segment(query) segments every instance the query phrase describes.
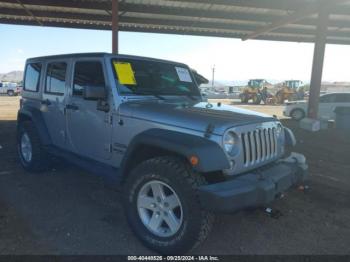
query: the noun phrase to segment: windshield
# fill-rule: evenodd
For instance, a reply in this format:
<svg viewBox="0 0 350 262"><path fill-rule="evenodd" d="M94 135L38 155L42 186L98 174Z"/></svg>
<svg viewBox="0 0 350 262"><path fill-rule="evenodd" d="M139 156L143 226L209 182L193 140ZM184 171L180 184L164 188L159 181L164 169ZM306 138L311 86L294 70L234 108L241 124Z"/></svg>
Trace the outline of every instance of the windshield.
<svg viewBox="0 0 350 262"><path fill-rule="evenodd" d="M119 92L124 95L132 94L141 95L177 95L196 96L200 96L198 87L193 78L188 67L180 65L162 62L131 59L112 59L112 65L115 72L115 76L119 83Z"/></svg>

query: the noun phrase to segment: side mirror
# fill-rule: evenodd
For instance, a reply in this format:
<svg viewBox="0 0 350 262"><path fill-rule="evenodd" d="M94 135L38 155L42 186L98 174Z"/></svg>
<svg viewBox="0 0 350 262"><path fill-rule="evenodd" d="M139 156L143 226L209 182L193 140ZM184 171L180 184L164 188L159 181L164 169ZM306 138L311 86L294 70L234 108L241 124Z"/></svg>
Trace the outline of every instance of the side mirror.
<svg viewBox="0 0 350 262"><path fill-rule="evenodd" d="M107 97L107 93L105 87L103 86L85 86L83 89L83 98L87 100L102 100L106 98Z"/></svg>

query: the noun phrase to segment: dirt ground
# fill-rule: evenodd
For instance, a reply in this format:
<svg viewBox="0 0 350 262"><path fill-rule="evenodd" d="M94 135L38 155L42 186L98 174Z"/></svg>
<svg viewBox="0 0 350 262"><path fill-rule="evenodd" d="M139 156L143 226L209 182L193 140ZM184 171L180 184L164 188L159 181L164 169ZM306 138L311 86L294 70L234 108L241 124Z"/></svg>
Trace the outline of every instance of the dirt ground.
<svg viewBox="0 0 350 262"><path fill-rule="evenodd" d="M51 171L41 174L28 174L19 165L16 157L15 140L15 122L18 103L18 99L1 96L0 102L0 254L152 254L133 235L124 216L117 191L100 178L67 164L61 165ZM194 252L198 254L350 254L350 135L331 130L327 130L316 133L311 133L298 129L296 123L284 118L283 123L292 128L297 136L298 144L295 150L306 155L309 163L312 183L309 191L305 192L294 190L289 191L284 198L276 201L270 206L281 211L283 215L278 219L271 218L260 210L246 211L231 215L218 215L213 231L207 241ZM271 114L281 116L282 106L252 106L246 105L243 107Z"/></svg>

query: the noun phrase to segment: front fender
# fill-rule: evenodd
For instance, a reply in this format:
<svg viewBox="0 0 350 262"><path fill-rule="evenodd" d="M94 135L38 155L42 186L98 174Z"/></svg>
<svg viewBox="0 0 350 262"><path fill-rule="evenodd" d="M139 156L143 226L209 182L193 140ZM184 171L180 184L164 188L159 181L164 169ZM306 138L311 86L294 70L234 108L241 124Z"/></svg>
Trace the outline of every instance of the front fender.
<svg viewBox="0 0 350 262"><path fill-rule="evenodd" d="M156 147L182 156L188 159L192 156L196 156L199 160L198 164L194 166L194 169L199 172L212 172L230 168L230 164L225 153L220 146L216 143L203 137L183 133L175 131L160 129L151 129L136 135L129 145L121 165L122 174L126 167L129 159L135 152L139 146L147 146Z"/></svg>

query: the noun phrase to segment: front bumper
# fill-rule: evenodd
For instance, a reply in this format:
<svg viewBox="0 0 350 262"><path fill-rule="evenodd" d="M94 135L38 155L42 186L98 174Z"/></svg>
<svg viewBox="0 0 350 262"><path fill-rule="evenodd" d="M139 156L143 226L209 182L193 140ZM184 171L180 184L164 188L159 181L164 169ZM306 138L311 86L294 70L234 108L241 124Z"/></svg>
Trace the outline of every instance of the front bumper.
<svg viewBox="0 0 350 262"><path fill-rule="evenodd" d="M242 175L227 181L203 186L199 187L199 195L202 206L208 210L216 212L233 212L244 209L263 206L271 202L291 187L304 184L308 179L308 168L304 156L293 152L290 157L277 161L272 165L263 169L259 169Z"/></svg>

